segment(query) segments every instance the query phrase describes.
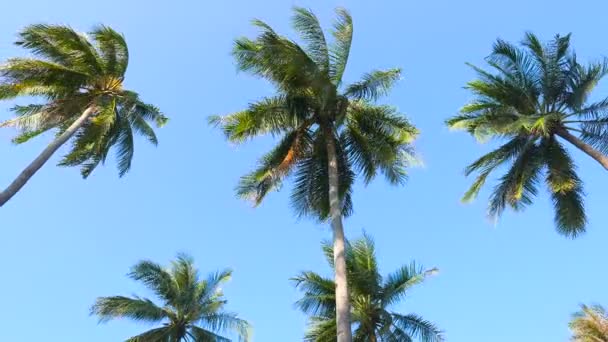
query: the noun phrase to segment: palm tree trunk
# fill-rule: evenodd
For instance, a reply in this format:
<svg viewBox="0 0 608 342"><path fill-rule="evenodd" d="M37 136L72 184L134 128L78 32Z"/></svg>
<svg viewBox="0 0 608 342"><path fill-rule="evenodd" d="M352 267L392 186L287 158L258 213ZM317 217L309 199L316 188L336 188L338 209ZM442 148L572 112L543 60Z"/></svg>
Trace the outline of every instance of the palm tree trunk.
<svg viewBox="0 0 608 342"><path fill-rule="evenodd" d="M345 253L345 237L342 222L341 202L339 196L339 177L338 162L333 130L326 126L325 131L328 162L329 193L331 226L333 231L333 245L335 272L335 284L337 335L337 342L352 342L352 335L350 323L350 307L347 280L347 275Z"/></svg>
<svg viewBox="0 0 608 342"><path fill-rule="evenodd" d="M594 159L600 164L608 171L608 157L597 150L577 137L573 135L565 129L561 129L556 132L558 136L569 142L588 155Z"/></svg>
<svg viewBox="0 0 608 342"><path fill-rule="evenodd" d="M49 159L86 121L90 117L94 110L94 106L90 106L58 137L47 146L17 177L4 191L0 192L0 206L2 206L12 198L28 181Z"/></svg>

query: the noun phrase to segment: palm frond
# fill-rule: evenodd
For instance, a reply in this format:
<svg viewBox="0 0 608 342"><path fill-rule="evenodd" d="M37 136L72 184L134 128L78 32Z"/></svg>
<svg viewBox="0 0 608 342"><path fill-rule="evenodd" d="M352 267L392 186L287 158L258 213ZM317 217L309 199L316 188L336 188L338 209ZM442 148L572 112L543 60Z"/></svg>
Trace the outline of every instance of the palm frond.
<svg viewBox="0 0 608 342"><path fill-rule="evenodd" d="M592 63L586 66L577 66L577 72L574 76L570 78L570 86L571 90L569 91L567 100L569 107L576 111L581 109L588 99L590 94L603 77L605 77L608 72L608 59L605 59L601 62Z"/></svg>
<svg viewBox="0 0 608 342"><path fill-rule="evenodd" d="M395 313L391 313L393 321L393 325L404 331L413 337L418 339L422 342L443 342L442 331L429 321L425 320L419 316L414 314L402 315Z"/></svg>
<svg viewBox="0 0 608 342"><path fill-rule="evenodd" d="M231 340L219 335L212 332L196 326L192 326L190 329L189 334L193 341L200 342L231 342Z"/></svg>
<svg viewBox="0 0 608 342"><path fill-rule="evenodd" d="M119 174L119 178L123 176L130 170L134 154L134 141L132 127L131 123L125 118L121 117L121 118L117 124L120 129L120 131L116 139L116 143L117 147L116 151L117 165ZM90 170L86 175L90 174Z"/></svg>
<svg viewBox="0 0 608 342"><path fill-rule="evenodd" d="M216 116L212 116L208 119L210 124L220 127L228 140L237 143L243 142L251 138L269 133L274 135L284 133L290 129L295 129L302 124L302 118L308 110L308 106L304 98L298 97L276 96L277 97L266 98L249 106L247 110L235 113L224 117Z"/></svg>
<svg viewBox="0 0 608 342"><path fill-rule="evenodd" d="M262 158L260 165L255 171L241 178L237 190L237 195L243 198L252 200L255 205L259 205L268 192L280 188L282 182L285 177L291 173L294 168L308 153L310 149L311 141L310 133L306 125L287 134L275 148Z"/></svg>
<svg viewBox="0 0 608 342"><path fill-rule="evenodd" d="M53 101L76 93L89 82L90 76L78 71L73 70L61 65L47 61L24 58L12 58L0 67L0 77L2 80L2 86L0 89L0 99L10 99L19 96L42 96Z"/></svg>
<svg viewBox="0 0 608 342"><path fill-rule="evenodd" d="M295 7L292 22L295 29L301 36L303 40L307 43L306 52L315 62L322 72L328 72L329 68L329 57L327 43L322 29L318 19L311 10L299 7Z"/></svg>
<svg viewBox="0 0 608 342"><path fill-rule="evenodd" d="M230 280L232 276L232 269L225 269L223 270L214 272L209 274L205 280L198 282L197 286L196 295L196 302L201 303L208 301L212 298L221 294L220 286Z"/></svg>
<svg viewBox="0 0 608 342"><path fill-rule="evenodd" d="M210 327L212 330L220 332L232 332L237 334L239 338L239 341L243 341L245 342L249 341L251 333L251 328L248 322L240 318L234 313L223 312L221 313L215 313L211 315L204 316L201 321L205 325Z"/></svg>
<svg viewBox="0 0 608 342"><path fill-rule="evenodd" d="M334 24L334 28L333 32L334 42L329 46L330 67L329 74L332 81L338 88L341 84L343 75L345 71L350 52L353 34L353 24L351 15L346 9L342 8L336 9L337 18Z"/></svg>
<svg viewBox="0 0 608 342"><path fill-rule="evenodd" d="M293 207L299 216L312 216L321 220L326 220L329 216L329 195L327 149L326 138L324 134L317 131L313 137L311 152L299 161L294 176L294 188L291 197ZM337 150L336 153L338 158L339 194L342 204L342 212L343 216L348 216L352 211L352 201L351 196L354 179L354 174L346 154L342 147L346 143L342 140L335 144Z"/></svg>
<svg viewBox="0 0 608 342"><path fill-rule="evenodd" d="M476 171L481 171L473 184L463 197L462 201L467 202L475 198L484 184L489 174L502 164L507 162L519 154L525 147L528 143L528 139L525 137L519 136L512 139L495 150L483 156L465 168L465 174L467 176Z"/></svg>
<svg viewBox="0 0 608 342"><path fill-rule="evenodd" d="M129 53L127 44L123 35L117 32L108 26L101 25L94 28L90 34L97 44L97 48L99 51L103 66L104 73L118 77L123 77L127 69L129 57Z"/></svg>
<svg viewBox="0 0 608 342"><path fill-rule="evenodd" d="M403 266L394 272L388 275L382 286L381 293L381 300L386 305L394 303L400 300L405 296L407 291L414 286L420 284L428 277L437 273L439 269L433 268L434 269L425 270L414 262L413 262L408 265Z"/></svg>
<svg viewBox="0 0 608 342"><path fill-rule="evenodd" d="M539 176L539 172L542 167L542 160L540 157L539 149L534 140L529 140L514 160L508 171L500 178L499 183L493 190L488 207L488 212L491 218L498 218L507 205L516 210L519 210L532 203L532 199L537 193L537 188Z"/></svg>
<svg viewBox="0 0 608 342"><path fill-rule="evenodd" d="M171 262L171 267L170 274L176 285L180 290L183 296L185 292L190 292L194 290L199 280L198 281L199 276L197 268L194 265L194 259L190 255L183 253L179 253L176 258L176 259ZM191 302L193 298L188 298Z"/></svg>
<svg viewBox="0 0 608 342"><path fill-rule="evenodd" d="M337 330L335 318L317 317L311 317L304 339L305 342L333 342L337 340L336 334Z"/></svg>
<svg viewBox="0 0 608 342"><path fill-rule="evenodd" d="M353 164L363 174L365 182L369 183L376 175L376 170L380 169L390 183L401 184L407 179L406 168L414 162L416 158L410 143L418 134L418 130L407 120L403 117L398 115L392 107L386 106L375 106L363 103L354 103L349 110L346 128L344 134L345 148Z"/></svg>
<svg viewBox="0 0 608 342"><path fill-rule="evenodd" d="M249 72L273 82L280 89L287 90L300 89L313 86L318 83L321 74L318 66L304 50L292 41L280 36L265 23L256 19L253 24L260 28L262 32L255 40L244 38L237 39L233 51L239 69Z"/></svg>
<svg viewBox="0 0 608 342"><path fill-rule="evenodd" d="M148 299L136 297L132 298L120 296L115 296L111 297L99 297L91 309L91 314L99 317L100 321L105 322L113 319L122 318L129 318L137 321L158 322L168 317L167 313L161 308Z"/></svg>
<svg viewBox="0 0 608 342"><path fill-rule="evenodd" d="M174 330L170 327L166 326L160 328L152 329L139 335L129 338L124 342L162 342L174 340Z"/></svg>
<svg viewBox="0 0 608 342"><path fill-rule="evenodd" d="M129 274L129 277L142 283L168 304L172 303L176 300L179 290L171 274L160 265L151 261L141 261L134 266Z"/></svg>
<svg viewBox="0 0 608 342"><path fill-rule="evenodd" d="M48 59L71 69L91 75L102 73L103 71L99 56L95 48L89 41L85 35L79 33L67 26L55 25L36 24L28 26L19 33L20 40L16 43L30 50L36 55Z"/></svg>
<svg viewBox="0 0 608 342"><path fill-rule="evenodd" d="M573 334L571 341L576 342L608 342L608 316L605 309L599 305L595 305L589 306L585 305L581 305L581 310L572 315L572 319L569 324L569 327Z"/></svg>
<svg viewBox="0 0 608 342"><path fill-rule="evenodd" d="M335 316L335 284L333 280L321 276L313 272L309 271L307 272L302 272L297 276L291 279L297 289L298 289L304 293L303 297L295 303L296 307L305 313L315 316L325 317L329 318Z"/></svg>
<svg viewBox="0 0 608 342"><path fill-rule="evenodd" d="M347 97L359 100L366 100L373 101L387 94L394 85L396 81L400 79L401 70L397 68L393 69L385 70L377 70L364 75L361 80L350 85L345 90L345 94Z"/></svg>
<svg viewBox="0 0 608 342"><path fill-rule="evenodd" d="M555 210L555 220L558 232L566 236L574 238L585 231L586 219L586 215L584 209L582 183L576 172L574 162L564 147L554 138L544 139L541 145L547 165L547 172L546 181L551 193L553 203Z"/></svg>

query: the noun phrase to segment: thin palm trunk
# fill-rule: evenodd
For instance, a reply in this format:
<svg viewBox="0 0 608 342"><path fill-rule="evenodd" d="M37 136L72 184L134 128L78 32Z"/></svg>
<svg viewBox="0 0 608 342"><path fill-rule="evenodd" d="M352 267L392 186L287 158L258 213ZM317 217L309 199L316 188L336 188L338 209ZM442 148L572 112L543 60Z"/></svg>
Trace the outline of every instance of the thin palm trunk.
<svg viewBox="0 0 608 342"><path fill-rule="evenodd" d="M50 158L86 121L90 117L94 110L94 106L90 106L58 137L47 146L16 178L4 191L0 192L0 206L2 206L12 198L29 180Z"/></svg>
<svg viewBox="0 0 608 342"><path fill-rule="evenodd" d="M328 161L329 194L331 226L333 231L333 244L335 275L336 320L337 324L337 342L352 342L352 335L350 323L350 307L347 282L347 276L345 252L345 238L342 220L341 204L339 196L339 175L337 154L332 129L329 127L325 127L326 142Z"/></svg>
<svg viewBox="0 0 608 342"><path fill-rule="evenodd" d="M600 164L608 171L608 157L592 147L592 146L584 142L580 139L569 132L565 129L562 129L556 132L556 134L565 140L569 142L588 155L594 159Z"/></svg>

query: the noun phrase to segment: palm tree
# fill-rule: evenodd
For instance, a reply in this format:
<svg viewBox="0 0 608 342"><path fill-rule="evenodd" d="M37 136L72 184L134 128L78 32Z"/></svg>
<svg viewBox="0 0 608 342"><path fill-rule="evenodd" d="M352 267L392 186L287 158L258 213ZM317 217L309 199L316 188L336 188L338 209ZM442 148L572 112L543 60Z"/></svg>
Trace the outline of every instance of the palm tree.
<svg viewBox="0 0 608 342"><path fill-rule="evenodd" d="M128 318L139 322L162 323L161 327L150 330L126 340L129 342L173 342L188 341L197 342L201 341L228 342L232 340L218 334L233 330L241 341L249 340L249 324L235 314L224 311L224 307L227 302L220 287L231 278L232 270L223 270L208 275L206 279L200 279L198 271L193 264L193 258L180 253L169 269L165 269L160 265L151 261L141 261L132 268L129 277L144 284L160 299L160 306L150 299L137 296L130 297L116 296L98 298L90 313L98 316L101 322L122 318Z"/></svg>
<svg viewBox="0 0 608 342"><path fill-rule="evenodd" d="M606 311L602 306L598 305L591 306L581 305L581 311L574 314L569 326L573 334L571 341L576 342L608 342L608 315Z"/></svg>
<svg viewBox="0 0 608 342"><path fill-rule="evenodd" d="M570 48L570 35L556 37L544 45L533 33L527 33L520 47L499 39L494 45L487 62L494 72L488 72L472 65L479 78L467 84L475 99L461 109L461 114L448 120L447 124L453 128L464 129L480 139L495 138L507 140L504 144L470 164L466 169L466 175L479 171L477 178L462 200L467 201L475 198L489 175L501 165L510 164L494 189L489 202L489 215L499 217L507 205L518 211L531 203L543 176L551 194L555 212L555 220L558 232L574 238L585 230L586 218L583 202L583 190L582 183L576 172L575 163L561 140L568 142L588 155L608 169L608 103L608 98L590 104L587 100L596 85L608 72L608 61L583 65L579 63Z"/></svg>
<svg viewBox="0 0 608 342"><path fill-rule="evenodd" d="M338 8L333 33L333 43L328 45L319 21L311 11L295 7L292 25L306 44L302 47L295 42L279 35L268 25L258 20L253 23L262 31L255 40L241 38L236 41L233 53L240 69L269 80L277 89L277 94L254 103L244 110L224 117L211 117L210 122L221 127L229 141L239 143L264 134L281 137L279 144L262 158L257 169L242 178L237 190L238 195L259 204L268 192L279 188L286 177L294 175L293 206L299 215L309 215L322 220L330 219L334 237L338 342L351 341L350 331L348 294L344 253L344 235L342 217L352 212L351 193L356 172L362 173L367 184L381 171L391 183L403 183L406 177L405 169L413 154L409 144L419 132L392 107L375 105L370 102L387 93L401 73L399 69L370 72L359 81L347 86L341 85L349 54L353 31L352 18L346 10Z"/></svg>
<svg viewBox="0 0 608 342"><path fill-rule="evenodd" d="M124 37L109 27L100 26L92 30L89 36L75 32L72 28L65 26L41 25L30 25L19 33L20 40L15 43L29 50L37 58L12 58L0 67L0 101L23 96L41 98L44 102L13 107L17 118L0 123L0 127L15 127L22 132L12 140L19 145L49 130L57 130L56 138L18 176L0 195L0 207L13 197L62 145L72 139L71 148L60 162L60 166L81 166L82 177L86 178L100 162L104 163L110 149L115 146L119 175L123 175L130 169L134 151L133 132L143 135L153 144L157 144L157 138L148 121L154 121L159 128L168 120L157 108L141 101L137 93L122 88L128 61L128 50Z"/></svg>
<svg viewBox="0 0 608 342"><path fill-rule="evenodd" d="M352 305L351 315L354 332L353 337L354 341L365 341L372 342L381 341L408 342L418 337L422 342L443 341L441 331L431 323L414 314L402 315L389 309L402 300L413 286L422 283L428 276L437 272L436 268L425 271L414 263L402 267L385 277L379 275L374 243L370 237L366 235L352 243L347 242L346 259L350 297ZM293 279L297 288L304 292L303 298L296 303L297 307L310 316L310 327L304 340L312 342L329 342L336 341L336 333L334 281L311 271L301 273ZM333 249L329 243L323 243L323 250L329 264L333 269Z"/></svg>

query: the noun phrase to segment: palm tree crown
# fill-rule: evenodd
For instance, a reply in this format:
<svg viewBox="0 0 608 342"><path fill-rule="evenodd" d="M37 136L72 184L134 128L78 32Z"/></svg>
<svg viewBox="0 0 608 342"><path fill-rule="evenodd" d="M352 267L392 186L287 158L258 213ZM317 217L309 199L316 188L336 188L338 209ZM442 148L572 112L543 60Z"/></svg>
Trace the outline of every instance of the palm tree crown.
<svg viewBox="0 0 608 342"><path fill-rule="evenodd" d="M542 177L549 188L555 210L555 220L558 231L562 234L573 237L583 232L586 224L582 183L576 172L575 163L558 137L572 144L608 168L608 159L604 154L608 152L608 98L594 103L588 103L588 97L596 85L608 72L607 61L585 65L579 63L570 48L570 35L556 37L547 44L542 44L535 35L527 33L521 48L500 39L495 43L487 62L494 72L488 72L472 65L479 78L467 84L475 97L473 101L462 108L461 114L448 120L448 125L453 128L462 129L479 138L496 138L508 140L502 146L480 158L466 168L466 175L479 171L479 175L464 197L465 202L476 196L490 174L503 164L510 164L494 189L489 202L489 215L496 217L508 206L518 210L532 203Z"/></svg>
<svg viewBox="0 0 608 342"><path fill-rule="evenodd" d="M426 277L438 271L434 269L424 271L414 263L403 267L385 277L379 274L373 239L366 236L346 245L346 257L348 282L352 306L353 341L383 341L408 342L417 337L424 342L435 342L443 340L440 330L431 323L414 314L403 315L390 310L391 306L396 304L405 297L407 292L415 285L422 283ZM301 273L293 279L297 288L304 292L303 298L296 303L297 307L310 316L310 327L304 340L314 342L330 342L336 340L335 317L334 282L314 272L308 271ZM333 268L333 250L330 244L324 242L323 249L329 263Z"/></svg>
<svg viewBox="0 0 608 342"><path fill-rule="evenodd" d="M263 31L255 40L240 38L235 43L234 54L239 68L271 81L278 91L277 95L253 103L246 110L223 117L212 117L209 121L221 127L230 142L241 143L253 137L268 134L282 137L277 146L261 159L257 169L242 178L237 190L238 194L259 204L269 191L279 188L286 176L294 175L293 206L299 214L310 214L325 220L330 212L327 144L329 139L335 144L338 159L339 185L342 213L346 216L352 209L351 194L355 171L361 172L365 181L369 183L380 170L391 183L402 183L406 176L404 168L411 159L412 150L409 144L417 134L417 130L392 107L373 105L369 102L387 93L401 73L399 69L369 72L360 81L342 87L342 79L349 55L352 37L352 18L344 9L338 9L333 34L334 42L328 45L322 29L315 15L307 10L296 7L292 24L306 44L303 48L295 42L279 35L268 25L258 20L253 23Z"/></svg>
<svg viewBox="0 0 608 342"><path fill-rule="evenodd" d="M0 67L0 101L22 96L31 96L44 99L43 103L15 106L16 118L3 122L0 126L18 128L22 132L12 140L19 144L55 128L58 136L88 109L92 112L72 137L72 144L69 151L60 162L60 166L81 166L82 176L87 177L100 162L104 162L111 148L116 147L119 175L123 175L130 169L134 151L134 132L142 135L155 145L158 139L148 121L153 121L159 128L168 120L156 107L142 102L137 93L122 88L129 59L128 49L124 37L109 27L101 26L94 29L87 35L81 34L66 26L42 25L30 25L20 32L17 44L29 50L36 58L12 58Z"/></svg>
<svg viewBox="0 0 608 342"><path fill-rule="evenodd" d="M576 342L608 342L608 315L606 311L602 306L598 305L591 306L581 305L581 311L574 314L569 326L573 334L571 341Z"/></svg>
<svg viewBox="0 0 608 342"><path fill-rule="evenodd" d="M129 277L144 284L160 299L160 306L149 299L136 296L132 297L116 296L98 298L91 310L92 314L97 315L102 322L119 318L126 318L141 322L162 323L161 327L150 330L127 340L131 342L173 342L186 341L197 342L202 341L229 342L229 339L218 334L230 331L235 332L243 342L249 339L249 324L235 314L224 311L224 307L227 302L224 297L220 286L230 279L232 271L225 270L210 274L206 279L200 279L198 271L194 266L192 258L182 254L174 261L170 270L150 261L141 261L132 268Z"/></svg>

